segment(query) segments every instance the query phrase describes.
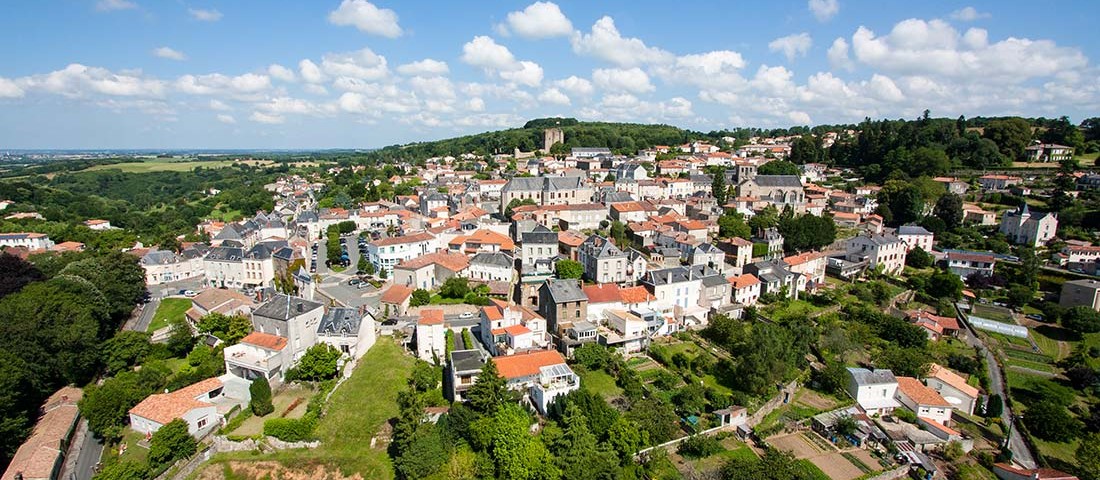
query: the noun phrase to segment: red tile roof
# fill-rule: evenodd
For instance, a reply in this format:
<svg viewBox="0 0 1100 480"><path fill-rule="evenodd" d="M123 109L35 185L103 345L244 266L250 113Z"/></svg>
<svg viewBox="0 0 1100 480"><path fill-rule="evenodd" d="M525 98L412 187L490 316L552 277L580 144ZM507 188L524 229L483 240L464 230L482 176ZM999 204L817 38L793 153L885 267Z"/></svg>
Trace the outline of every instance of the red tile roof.
<svg viewBox="0 0 1100 480"><path fill-rule="evenodd" d="M511 379L536 375L540 372L540 368L554 365L565 364L565 360L560 353L555 350L544 350L533 352L508 356L494 357L493 360L496 364L499 374L506 379Z"/></svg>
<svg viewBox="0 0 1100 480"><path fill-rule="evenodd" d="M753 274L744 274L739 276L732 276L727 279L733 286L734 290L753 286L762 282Z"/></svg>
<svg viewBox="0 0 1100 480"><path fill-rule="evenodd" d="M266 333L254 331L242 339L241 343L260 347L268 350L281 351L287 346L288 342L287 338Z"/></svg>
<svg viewBox="0 0 1100 480"><path fill-rule="evenodd" d="M965 379L956 373L933 362L930 367L929 377L937 379L951 386L966 395L972 398L977 398L980 393L978 389L966 383Z"/></svg>
<svg viewBox="0 0 1100 480"><path fill-rule="evenodd" d="M442 325L444 322L444 313L442 309L422 309L420 312L420 317L418 321L418 325Z"/></svg>
<svg viewBox="0 0 1100 480"><path fill-rule="evenodd" d="M620 296L624 304L636 304L650 301L655 299L644 286L634 286L636 287L622 288L619 291Z"/></svg>
<svg viewBox="0 0 1100 480"><path fill-rule="evenodd" d="M417 270L426 266L434 264L442 266L452 271L457 272L461 271L469 266L469 258L463 254L444 251L440 251L407 260L396 265L395 268L413 270Z"/></svg>
<svg viewBox="0 0 1100 480"><path fill-rule="evenodd" d="M588 298L589 303L609 303L622 301L621 291L618 285L613 283L607 284L591 285L581 288Z"/></svg>
<svg viewBox="0 0 1100 480"><path fill-rule="evenodd" d="M517 336L531 333L531 330L527 326L517 324L503 328L508 335L515 337Z"/></svg>
<svg viewBox="0 0 1100 480"><path fill-rule="evenodd" d="M391 304L401 304L412 295L413 289L409 287L401 285L393 285L383 293L379 302Z"/></svg>
<svg viewBox="0 0 1100 480"><path fill-rule="evenodd" d="M151 395L129 410L129 413L154 421L162 425L166 424L182 416L193 409L212 406L212 403L196 400L197 397L224 386L218 378L210 378L175 391L164 394L155 394Z"/></svg>
<svg viewBox="0 0 1100 480"><path fill-rule="evenodd" d="M384 246L404 244L433 240L435 237L429 233L425 232L420 233L398 237L388 237L371 242L371 244L379 247Z"/></svg>
<svg viewBox="0 0 1100 480"><path fill-rule="evenodd" d="M911 399L919 405L950 408L951 404L944 399L938 392L926 386L918 379L911 377L898 376L897 379L899 391Z"/></svg>

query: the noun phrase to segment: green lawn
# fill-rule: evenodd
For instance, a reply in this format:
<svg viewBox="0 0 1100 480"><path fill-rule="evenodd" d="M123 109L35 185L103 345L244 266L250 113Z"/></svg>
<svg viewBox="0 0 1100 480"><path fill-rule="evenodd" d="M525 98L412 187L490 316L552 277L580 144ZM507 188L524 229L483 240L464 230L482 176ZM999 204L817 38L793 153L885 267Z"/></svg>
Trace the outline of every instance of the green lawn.
<svg viewBox="0 0 1100 480"><path fill-rule="evenodd" d="M192 304L191 299L181 298L166 298L161 301L147 330L149 332L154 332L160 329L168 326L170 321L177 319L182 318L187 310L191 308Z"/></svg>
<svg viewBox="0 0 1100 480"><path fill-rule="evenodd" d="M253 461L275 460L287 467L301 472L312 471L311 467L320 464L329 469L338 469L346 476L357 474L362 478L394 478L394 472L384 444L371 449L371 440L383 424L398 414L397 393L404 388L415 359L407 354L391 339L383 337L363 357L351 378L341 385L331 398L325 415L319 423L316 434L322 445L316 449L277 452L270 455L256 455L244 452L218 456L218 460Z"/></svg>
<svg viewBox="0 0 1100 480"><path fill-rule="evenodd" d="M990 320L1015 325L1016 323L1013 319L1010 310L1000 307L983 304L976 304L973 308L973 315Z"/></svg>
<svg viewBox="0 0 1100 480"><path fill-rule="evenodd" d="M621 395L623 391L616 383L616 380L609 374L603 370L589 371L582 369L578 369L578 373L581 378L581 385L586 389L600 395L605 399L616 397Z"/></svg>

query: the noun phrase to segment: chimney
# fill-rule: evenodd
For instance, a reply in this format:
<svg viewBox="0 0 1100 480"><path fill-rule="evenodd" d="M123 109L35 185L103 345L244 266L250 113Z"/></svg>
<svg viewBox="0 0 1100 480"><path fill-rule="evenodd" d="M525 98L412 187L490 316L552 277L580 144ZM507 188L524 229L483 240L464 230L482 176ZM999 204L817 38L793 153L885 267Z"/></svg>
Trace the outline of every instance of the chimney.
<svg viewBox="0 0 1100 480"><path fill-rule="evenodd" d="M300 302L298 303L297 304L297 311L300 313L304 312L304 304Z"/></svg>

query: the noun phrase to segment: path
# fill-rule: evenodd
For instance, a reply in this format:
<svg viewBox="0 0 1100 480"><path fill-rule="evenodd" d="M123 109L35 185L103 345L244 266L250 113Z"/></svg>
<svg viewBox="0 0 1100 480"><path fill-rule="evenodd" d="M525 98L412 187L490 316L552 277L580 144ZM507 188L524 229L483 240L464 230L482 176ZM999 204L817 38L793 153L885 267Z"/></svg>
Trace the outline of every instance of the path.
<svg viewBox="0 0 1100 480"><path fill-rule="evenodd" d="M967 342L970 346L979 348L985 357L988 373L991 392L1000 395L1005 400L1001 418L1004 425L1011 425L1013 418L1001 370L993 354L979 337L976 330L972 327L960 307L956 303L956 313L961 324L965 325L968 331ZM1008 447L1013 453L1013 461L1028 469L1037 468L1037 464L1022 436L1017 428L1012 428L1009 437Z"/></svg>

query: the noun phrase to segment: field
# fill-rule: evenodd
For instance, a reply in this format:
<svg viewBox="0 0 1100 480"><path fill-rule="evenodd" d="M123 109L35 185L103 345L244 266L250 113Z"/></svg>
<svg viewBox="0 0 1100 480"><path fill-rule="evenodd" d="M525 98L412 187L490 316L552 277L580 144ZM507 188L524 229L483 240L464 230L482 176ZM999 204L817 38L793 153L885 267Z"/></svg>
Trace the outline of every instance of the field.
<svg viewBox="0 0 1100 480"><path fill-rule="evenodd" d="M286 388L275 394L272 400L274 407L274 412L264 417L251 416L247 419L236 429L229 434L236 436L254 436L262 434L264 421L273 418L300 418L305 414L308 400L315 393L311 390L300 388ZM283 413L297 401L297 406L283 417Z"/></svg>
<svg viewBox="0 0 1100 480"><path fill-rule="evenodd" d="M322 445L313 450L282 451L267 455L257 455L247 452L220 455L198 478L226 478L226 468L238 473L247 472L246 478L339 478L358 474L360 478L393 478L394 474L384 443L372 448L372 440L384 423L397 415L397 394L405 385L415 360L391 339L381 337L360 362L352 377L339 387L330 399L329 406L315 433Z"/></svg>
<svg viewBox="0 0 1100 480"><path fill-rule="evenodd" d="M983 304L976 304L973 308L973 315L990 320L1015 325L1016 323L1013 318L1010 310L1000 307Z"/></svg>
<svg viewBox="0 0 1100 480"><path fill-rule="evenodd" d="M255 166L263 166L272 165L273 162L262 160L243 161L237 162L229 160L216 160L202 161L158 158L146 160L139 162L102 165L96 165L83 171L119 170L128 173L143 173L167 171L172 172L191 172L195 167L212 168L222 168L238 164L247 164Z"/></svg>
<svg viewBox="0 0 1100 480"><path fill-rule="evenodd" d="M826 451L805 436L817 434L810 432L771 437L767 440L769 444L779 450L790 452L797 458L809 462L816 470L820 470L825 477L834 480L851 480L862 476L866 473L850 461L842 454L834 450Z"/></svg>
<svg viewBox="0 0 1100 480"><path fill-rule="evenodd" d="M170 321L177 319L182 318L187 310L191 308L192 303L190 299L184 298L166 298L161 301L147 330L151 333L168 326Z"/></svg>
<svg viewBox="0 0 1100 480"><path fill-rule="evenodd" d="M622 389L616 385L616 380L609 374L603 370L593 371L578 369L578 373L581 378L581 384L586 389L600 395L605 399L613 398L622 395Z"/></svg>

